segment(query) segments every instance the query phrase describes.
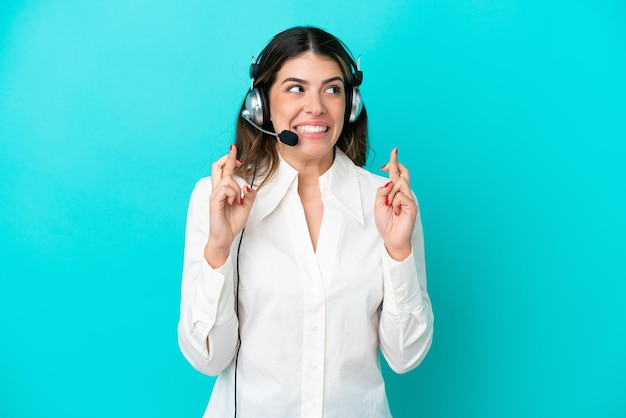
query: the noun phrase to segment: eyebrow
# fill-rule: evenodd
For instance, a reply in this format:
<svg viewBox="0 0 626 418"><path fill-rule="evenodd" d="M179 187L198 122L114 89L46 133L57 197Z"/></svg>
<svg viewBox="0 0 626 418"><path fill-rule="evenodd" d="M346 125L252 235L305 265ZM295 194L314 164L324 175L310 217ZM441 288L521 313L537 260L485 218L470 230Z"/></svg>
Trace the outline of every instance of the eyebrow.
<svg viewBox="0 0 626 418"><path fill-rule="evenodd" d="M310 83L306 80L301 79L294 77L288 77L282 81L281 85L286 83L289 82L294 82L302 84L309 85ZM342 77L337 76L329 78L323 81L322 84L327 84L334 81L340 81L344 84L344 81Z"/></svg>

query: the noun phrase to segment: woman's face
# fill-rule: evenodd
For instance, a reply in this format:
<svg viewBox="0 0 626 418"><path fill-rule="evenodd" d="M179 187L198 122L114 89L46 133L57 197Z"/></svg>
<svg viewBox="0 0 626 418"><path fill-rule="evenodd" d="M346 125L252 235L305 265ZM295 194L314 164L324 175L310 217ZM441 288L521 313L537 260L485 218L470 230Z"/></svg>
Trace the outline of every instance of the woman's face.
<svg viewBox="0 0 626 418"><path fill-rule="evenodd" d="M285 62L276 75L275 82L270 88L268 96L271 120L277 133L287 130L295 132L299 139L297 145L292 147L278 143L280 153L291 165L298 169L305 165L318 165L325 171L332 163L334 154L333 149L342 131L346 104L345 99L343 74L337 62L330 58L306 52Z"/></svg>

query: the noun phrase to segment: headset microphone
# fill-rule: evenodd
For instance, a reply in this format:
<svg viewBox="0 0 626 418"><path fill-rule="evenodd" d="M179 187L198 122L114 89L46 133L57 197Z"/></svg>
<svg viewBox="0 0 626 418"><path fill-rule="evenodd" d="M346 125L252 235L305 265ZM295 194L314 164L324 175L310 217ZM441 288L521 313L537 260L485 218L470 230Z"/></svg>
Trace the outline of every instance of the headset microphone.
<svg viewBox="0 0 626 418"><path fill-rule="evenodd" d="M247 122L260 131L269 135L277 137L280 141L286 145L291 146L295 146L298 142L298 138L297 134L293 132L288 130L284 130L279 134L262 129L261 127L257 125L251 120L250 113L248 110L242 110L241 115Z"/></svg>

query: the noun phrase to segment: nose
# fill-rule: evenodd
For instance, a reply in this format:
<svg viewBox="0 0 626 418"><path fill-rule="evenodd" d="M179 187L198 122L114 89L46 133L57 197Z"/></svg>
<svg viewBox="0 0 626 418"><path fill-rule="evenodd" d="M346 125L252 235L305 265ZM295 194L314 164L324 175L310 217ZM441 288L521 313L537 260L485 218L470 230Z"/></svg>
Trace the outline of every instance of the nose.
<svg viewBox="0 0 626 418"><path fill-rule="evenodd" d="M305 108L305 112L314 116L318 116L325 113L326 109L322 99L321 94L311 92L308 96Z"/></svg>

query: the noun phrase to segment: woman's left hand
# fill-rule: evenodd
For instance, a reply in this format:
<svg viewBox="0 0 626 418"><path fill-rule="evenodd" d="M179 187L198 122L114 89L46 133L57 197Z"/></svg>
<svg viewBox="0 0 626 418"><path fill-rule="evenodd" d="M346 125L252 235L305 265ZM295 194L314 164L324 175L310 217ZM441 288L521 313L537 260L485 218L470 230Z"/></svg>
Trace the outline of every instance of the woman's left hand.
<svg viewBox="0 0 626 418"><path fill-rule="evenodd" d="M385 186L378 188L375 206L375 220L377 228L383 239L387 251L392 258L398 261L402 261L412 252L411 239L418 211L418 207L410 188L410 179L408 169L398 162L397 155L398 149L394 148L391 153L389 162L380 169L389 173L389 181Z"/></svg>

